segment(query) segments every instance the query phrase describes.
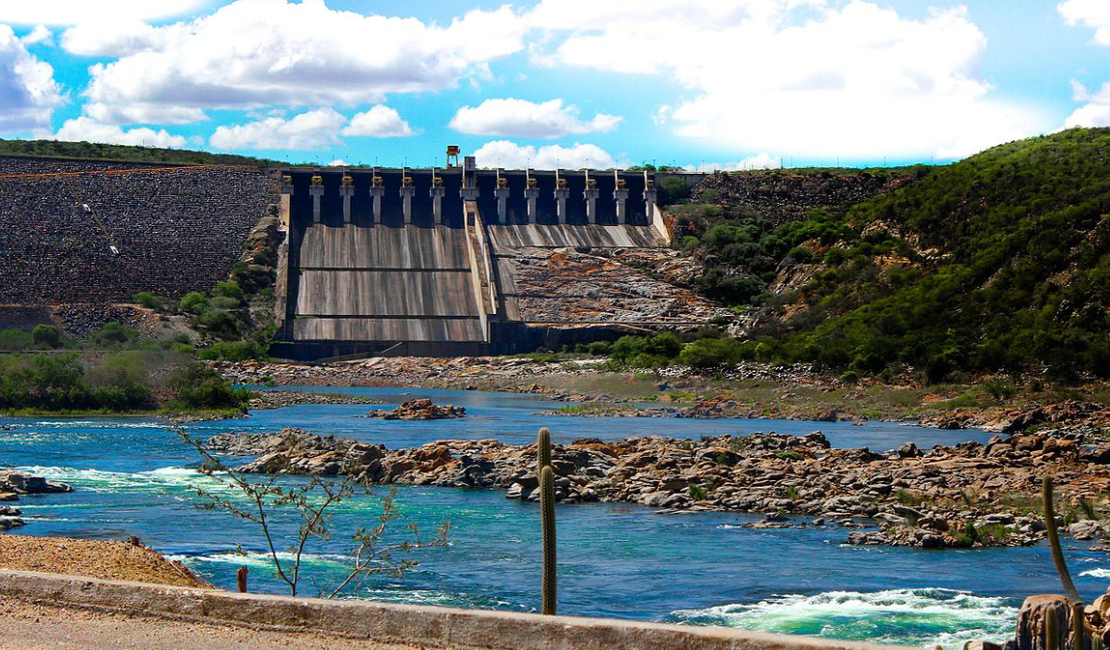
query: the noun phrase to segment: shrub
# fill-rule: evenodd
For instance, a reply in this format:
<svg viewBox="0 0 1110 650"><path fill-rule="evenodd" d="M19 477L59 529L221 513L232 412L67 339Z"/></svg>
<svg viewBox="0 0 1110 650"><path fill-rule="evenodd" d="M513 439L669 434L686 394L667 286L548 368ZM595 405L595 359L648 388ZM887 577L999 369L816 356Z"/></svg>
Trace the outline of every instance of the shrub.
<svg viewBox="0 0 1110 650"><path fill-rule="evenodd" d="M138 332L133 328L117 323L107 323L102 328L91 335L90 341L94 347L103 349L119 347L130 344L138 340L139 336Z"/></svg>
<svg viewBox="0 0 1110 650"><path fill-rule="evenodd" d="M238 338L239 334L239 324L237 320L227 312L210 308L197 315L194 320L194 324L205 329L214 336L221 339L231 340Z"/></svg>
<svg viewBox="0 0 1110 650"><path fill-rule="evenodd" d="M34 342L31 334L23 330L16 328L10 328L0 331L0 350L5 351L18 351L27 350L33 347Z"/></svg>
<svg viewBox="0 0 1110 650"><path fill-rule="evenodd" d="M222 281L217 283L216 287L213 289L212 294L215 297L222 297L236 300L238 304L242 304L245 300L245 295L239 284L234 281Z"/></svg>
<svg viewBox="0 0 1110 650"><path fill-rule="evenodd" d="M134 297L134 301L141 306L153 310L162 310L164 303L163 299L162 299L149 292L139 292Z"/></svg>
<svg viewBox="0 0 1110 650"><path fill-rule="evenodd" d="M678 358L681 364L697 368L713 368L736 365L741 359L741 344L733 339L720 339L706 338L689 343L682 350Z"/></svg>
<svg viewBox="0 0 1110 650"><path fill-rule="evenodd" d="M199 362L194 361L185 364L172 377L169 387L177 393L177 399L170 405L179 408L222 409L242 409L249 398L249 391L234 388L215 370Z"/></svg>
<svg viewBox="0 0 1110 650"><path fill-rule="evenodd" d="M200 314L209 308L209 300L203 293L195 291L187 294L180 299L178 307L181 311L193 314Z"/></svg>
<svg viewBox="0 0 1110 650"><path fill-rule="evenodd" d="M251 359L266 358L266 349L258 343L243 341L221 341L199 352L200 358L204 360L221 361L240 361Z"/></svg>
<svg viewBox="0 0 1110 650"><path fill-rule="evenodd" d="M31 337L36 347L42 347L54 349L61 347L61 334L57 327L45 324L35 325L31 333Z"/></svg>
<svg viewBox="0 0 1110 650"><path fill-rule="evenodd" d="M237 309L242 305L241 301L225 296L215 296L210 301L211 308L225 311Z"/></svg>
<svg viewBox="0 0 1110 650"><path fill-rule="evenodd" d="M585 352L594 356L604 356L608 355L611 349L612 345L609 341L595 341L585 345Z"/></svg>
<svg viewBox="0 0 1110 650"><path fill-rule="evenodd" d="M788 252L789 257L793 259L795 262L802 263L807 263L813 260L814 256L813 251L812 251L804 246L796 246Z"/></svg>

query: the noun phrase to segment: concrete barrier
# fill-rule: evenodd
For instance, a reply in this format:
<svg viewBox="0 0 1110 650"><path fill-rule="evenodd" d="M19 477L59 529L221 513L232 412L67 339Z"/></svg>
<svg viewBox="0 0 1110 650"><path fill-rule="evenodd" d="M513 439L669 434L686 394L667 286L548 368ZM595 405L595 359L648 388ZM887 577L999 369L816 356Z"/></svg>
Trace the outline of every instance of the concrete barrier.
<svg viewBox="0 0 1110 650"><path fill-rule="evenodd" d="M342 601L235 593L209 589L196 589L29 572L0 570L0 596L55 606L117 612L293 632L311 632L383 642L404 643L428 647L477 650L891 650L893 646L713 628L680 626L641 622L382 603L363 601Z"/></svg>

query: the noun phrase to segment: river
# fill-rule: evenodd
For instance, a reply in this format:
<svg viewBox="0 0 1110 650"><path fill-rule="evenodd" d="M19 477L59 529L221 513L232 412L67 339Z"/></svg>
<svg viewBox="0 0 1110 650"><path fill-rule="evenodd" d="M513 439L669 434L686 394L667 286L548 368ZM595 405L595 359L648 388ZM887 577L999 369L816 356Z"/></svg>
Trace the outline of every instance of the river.
<svg viewBox="0 0 1110 650"><path fill-rule="evenodd" d="M1017 607L1026 595L1060 591L1047 547L952 551L845 546L848 530L837 528L762 530L741 527L759 517L716 513L661 515L641 506L602 503L563 505L558 508L560 613L690 623L920 645L958 647L967 639L1006 639L1012 632ZM182 561L219 587L234 588L236 567L250 566L251 590L281 593L282 585L272 573L255 525L219 511L199 509L205 501L192 489L212 482L193 470L198 457L158 420L141 418L0 418L15 429L0 432L0 466L21 468L74 485L73 494L25 496L19 504L29 523L18 534L122 539L134 534L153 548ZM225 431L275 431L287 425L401 448L447 438L494 439L529 444L540 426L549 426L557 443L585 437L615 439L638 435L696 436L761 432L800 434L821 430L834 446L887 450L913 440L920 448L991 437L983 431L940 431L894 423L820 423L777 420L692 420L668 418L586 418L542 416L539 412L564 406L533 395L416 389L327 389L364 395L392 404L419 396L467 407L468 418L454 421L403 422L355 417L374 407L366 405L299 406L252 413L248 419L190 424L189 431L203 437ZM402 527L411 521L428 533L444 520L453 523L450 547L419 552L420 564L402 579L381 575L361 587L356 597L427 604L532 611L538 603L540 560L539 506L505 499L502 491L402 486L397 497L404 519L391 528L393 539L402 539ZM312 596L338 580L351 544L344 533L374 521L378 501L361 496L342 505L332 523L333 539L310 549L300 593ZM1110 558L1084 548L1068 552L1081 592L1090 600L1110 586ZM276 528L290 534L297 522L279 515Z"/></svg>

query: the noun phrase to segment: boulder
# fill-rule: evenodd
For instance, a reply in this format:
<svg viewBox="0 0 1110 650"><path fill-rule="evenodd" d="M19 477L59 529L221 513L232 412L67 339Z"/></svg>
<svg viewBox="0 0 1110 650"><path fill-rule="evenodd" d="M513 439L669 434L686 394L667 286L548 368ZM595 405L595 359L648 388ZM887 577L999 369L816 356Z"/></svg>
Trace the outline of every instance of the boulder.
<svg viewBox="0 0 1110 650"><path fill-rule="evenodd" d="M436 405L429 399L422 398L407 401L392 410L374 410L361 417L376 418L391 420L420 421L461 418L466 416L465 408L451 405Z"/></svg>
<svg viewBox="0 0 1110 650"><path fill-rule="evenodd" d="M1012 650L1046 650L1044 639L1044 629L1046 613L1050 610L1055 610L1059 633L1059 639L1056 647L1063 649L1070 629L1071 608L1066 598L1061 595L1037 595L1026 598L1018 614L1017 629Z"/></svg>

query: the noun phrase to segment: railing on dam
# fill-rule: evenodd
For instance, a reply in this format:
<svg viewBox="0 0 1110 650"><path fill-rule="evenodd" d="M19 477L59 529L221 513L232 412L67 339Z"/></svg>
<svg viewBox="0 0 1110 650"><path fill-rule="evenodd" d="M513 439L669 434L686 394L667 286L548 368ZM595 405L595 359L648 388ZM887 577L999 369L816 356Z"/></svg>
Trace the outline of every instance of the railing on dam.
<svg viewBox="0 0 1110 650"><path fill-rule="evenodd" d="M487 224L511 224L650 225L651 207L655 202L653 175L645 172L578 170L539 171L535 170L435 169L411 169L381 168L346 170L293 168L282 171L283 192L290 195L290 211L295 217L291 226L304 228L315 223L337 226L348 224L363 226L383 225L398 227L405 225L464 227L463 203L467 200L475 201Z"/></svg>

